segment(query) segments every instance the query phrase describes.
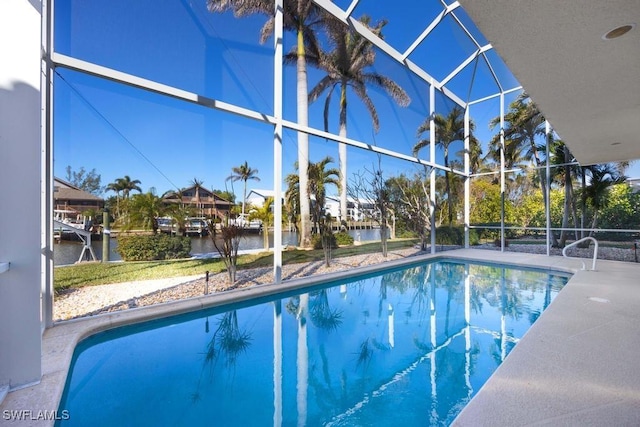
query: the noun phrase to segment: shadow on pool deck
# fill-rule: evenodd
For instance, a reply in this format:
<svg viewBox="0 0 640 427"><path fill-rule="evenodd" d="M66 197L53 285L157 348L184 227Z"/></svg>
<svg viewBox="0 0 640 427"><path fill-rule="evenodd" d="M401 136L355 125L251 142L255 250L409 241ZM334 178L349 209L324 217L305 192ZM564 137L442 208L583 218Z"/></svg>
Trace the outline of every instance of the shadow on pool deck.
<svg viewBox="0 0 640 427"><path fill-rule="evenodd" d="M387 263L383 268L439 257L452 257L471 260L505 263L575 272L574 276L455 421L454 425L521 425L537 423L572 425L640 425L640 370L636 369L637 354L640 349L640 336L636 328L640 321L640 265L611 261L598 261L597 271L576 271L582 265L579 260L521 253L504 253L482 250L456 250ZM263 285L225 293L66 322L44 331L42 352L42 379L39 384L9 393L0 407L0 413L6 410L31 410L33 414L56 409L62 393L73 351L79 341L97 332L123 325L186 312L284 290L307 286L313 281L324 281L381 269L379 265L306 279L293 280L277 287ZM53 421L8 421L3 419L3 425L52 425Z"/></svg>

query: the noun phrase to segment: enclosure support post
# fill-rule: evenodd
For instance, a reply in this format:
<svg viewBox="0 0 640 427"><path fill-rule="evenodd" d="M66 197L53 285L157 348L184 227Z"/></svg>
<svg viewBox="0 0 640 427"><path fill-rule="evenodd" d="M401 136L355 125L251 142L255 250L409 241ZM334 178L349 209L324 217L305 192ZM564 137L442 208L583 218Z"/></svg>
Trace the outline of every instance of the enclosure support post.
<svg viewBox="0 0 640 427"><path fill-rule="evenodd" d="M41 237L42 259L41 263L42 279L42 312L44 328L49 328L53 326L53 301L54 297L53 278L53 153L52 141L53 137L53 67L50 56L53 49L53 1L43 1L41 13L41 33L42 51L41 66L42 70L41 79L42 113L41 144L42 148L41 159L41 211L42 233Z"/></svg>
<svg viewBox="0 0 640 427"><path fill-rule="evenodd" d="M464 121L464 171L465 175L464 188L464 246L467 250L470 245L469 237L470 213L470 157L470 115L469 106L468 104L465 110Z"/></svg>
<svg viewBox="0 0 640 427"><path fill-rule="evenodd" d="M430 173L430 206L431 250L432 255L436 253L436 240L435 213L436 197L435 193L436 189L436 170L432 166ZM430 125L430 163L436 163L435 142L436 141L435 134L435 87L432 81L430 85L429 101Z"/></svg>
<svg viewBox="0 0 640 427"><path fill-rule="evenodd" d="M546 173L545 182L541 184L546 186L545 214L546 220L546 252L547 256L550 256L551 237L551 229L550 206L550 175L549 152L549 138L551 130L549 122L545 120L545 133L546 167L545 165Z"/></svg>
<svg viewBox="0 0 640 427"><path fill-rule="evenodd" d="M273 275L274 283L279 284L282 278L282 137L283 139L282 113L283 45L283 0L275 0L274 55L274 119L275 117L273 154L274 178L274 242Z"/></svg>
<svg viewBox="0 0 640 427"><path fill-rule="evenodd" d="M504 213L505 199L505 163L504 148L505 144L504 135L504 92L501 92L500 97L500 183L501 205L501 221L500 219L501 226L500 231L501 229L501 252L504 252L505 246L505 217Z"/></svg>

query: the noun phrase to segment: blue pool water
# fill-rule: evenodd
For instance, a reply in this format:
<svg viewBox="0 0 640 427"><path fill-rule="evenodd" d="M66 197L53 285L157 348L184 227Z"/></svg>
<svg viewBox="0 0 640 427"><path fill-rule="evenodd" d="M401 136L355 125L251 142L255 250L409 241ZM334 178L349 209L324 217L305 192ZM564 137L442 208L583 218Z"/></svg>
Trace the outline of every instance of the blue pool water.
<svg viewBox="0 0 640 427"><path fill-rule="evenodd" d="M310 289L301 294L291 294L119 328L92 336L77 346L59 410L69 410L70 419L58 423L62 426L281 426L324 425L347 426L449 425L565 284L569 276L541 271L449 261L439 261Z"/></svg>

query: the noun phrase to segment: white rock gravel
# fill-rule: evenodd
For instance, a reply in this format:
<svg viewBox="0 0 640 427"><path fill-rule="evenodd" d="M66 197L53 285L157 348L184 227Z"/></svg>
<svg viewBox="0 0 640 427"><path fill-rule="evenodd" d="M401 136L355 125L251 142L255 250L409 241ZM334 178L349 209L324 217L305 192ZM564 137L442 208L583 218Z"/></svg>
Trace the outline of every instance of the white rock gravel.
<svg viewBox="0 0 640 427"><path fill-rule="evenodd" d="M204 295L206 283L203 275L191 276L103 285L89 286L73 289L54 298L54 321L64 320L154 304L200 296ZM282 278L288 279L339 271L415 255L421 252L417 248L390 251L386 259L379 253L373 253L333 259L330 267L326 267L323 260L308 263L283 265ZM273 282L272 267L251 269L237 271L237 281L233 286L229 286L227 272L210 275L209 293Z"/></svg>
<svg viewBox="0 0 640 427"><path fill-rule="evenodd" d="M171 301L201 296L205 291L205 282L204 275L199 275L94 286L77 288L57 296L54 301L54 321L64 320ZM386 259L379 253L365 254L333 259L330 267L326 267L322 261L300 264L283 264L283 280L345 270L352 268L380 263L386 261L413 256L422 252L415 248L400 250L390 251ZM237 282L229 287L226 272L210 275L209 294L225 290L269 283L273 281L271 267L237 271ZM635 255L632 245L628 249L618 248L599 248L598 258L612 260L635 262ZM542 245L523 245L513 244L504 249L508 251L546 254L546 247ZM568 250L568 256L587 258L591 259L593 255L593 247L586 249L572 248ZM496 246L487 244L475 247L492 250L500 250ZM551 255L562 256L562 249L551 249ZM448 249L439 246L438 250Z"/></svg>

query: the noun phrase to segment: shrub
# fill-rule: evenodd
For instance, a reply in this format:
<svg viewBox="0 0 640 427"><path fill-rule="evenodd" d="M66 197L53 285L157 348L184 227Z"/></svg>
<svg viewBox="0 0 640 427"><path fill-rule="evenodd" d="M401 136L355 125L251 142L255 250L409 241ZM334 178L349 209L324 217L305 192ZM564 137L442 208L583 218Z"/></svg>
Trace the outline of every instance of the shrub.
<svg viewBox="0 0 640 427"><path fill-rule="evenodd" d="M445 245L464 245L464 226L443 226L436 228L436 244ZM470 245L478 245L480 240L478 232L474 229L469 229L469 241Z"/></svg>
<svg viewBox="0 0 640 427"><path fill-rule="evenodd" d="M323 249L322 242L322 235L318 233L317 234L313 234L311 237L311 242L313 249ZM336 240L336 235L332 234L330 238L331 246L332 249L336 249L338 246Z"/></svg>
<svg viewBox="0 0 640 427"><path fill-rule="evenodd" d="M436 244L445 245L464 245L464 231L463 227L459 226L442 226L437 228L436 229Z"/></svg>
<svg viewBox="0 0 640 427"><path fill-rule="evenodd" d="M417 232L409 230L408 230L404 229L406 230L397 231L396 233L396 237L399 238L415 238L419 237Z"/></svg>
<svg viewBox="0 0 640 427"><path fill-rule="evenodd" d="M159 234L155 235L136 235L120 236L118 239L118 246L117 250L124 261L145 261L171 259L186 258L190 256L191 244L190 238L179 236L171 236L164 234Z"/></svg>
<svg viewBox="0 0 640 427"><path fill-rule="evenodd" d="M351 235L346 232L339 232L335 234L334 235L335 240L337 244L338 245L351 245L354 243L354 239Z"/></svg>

